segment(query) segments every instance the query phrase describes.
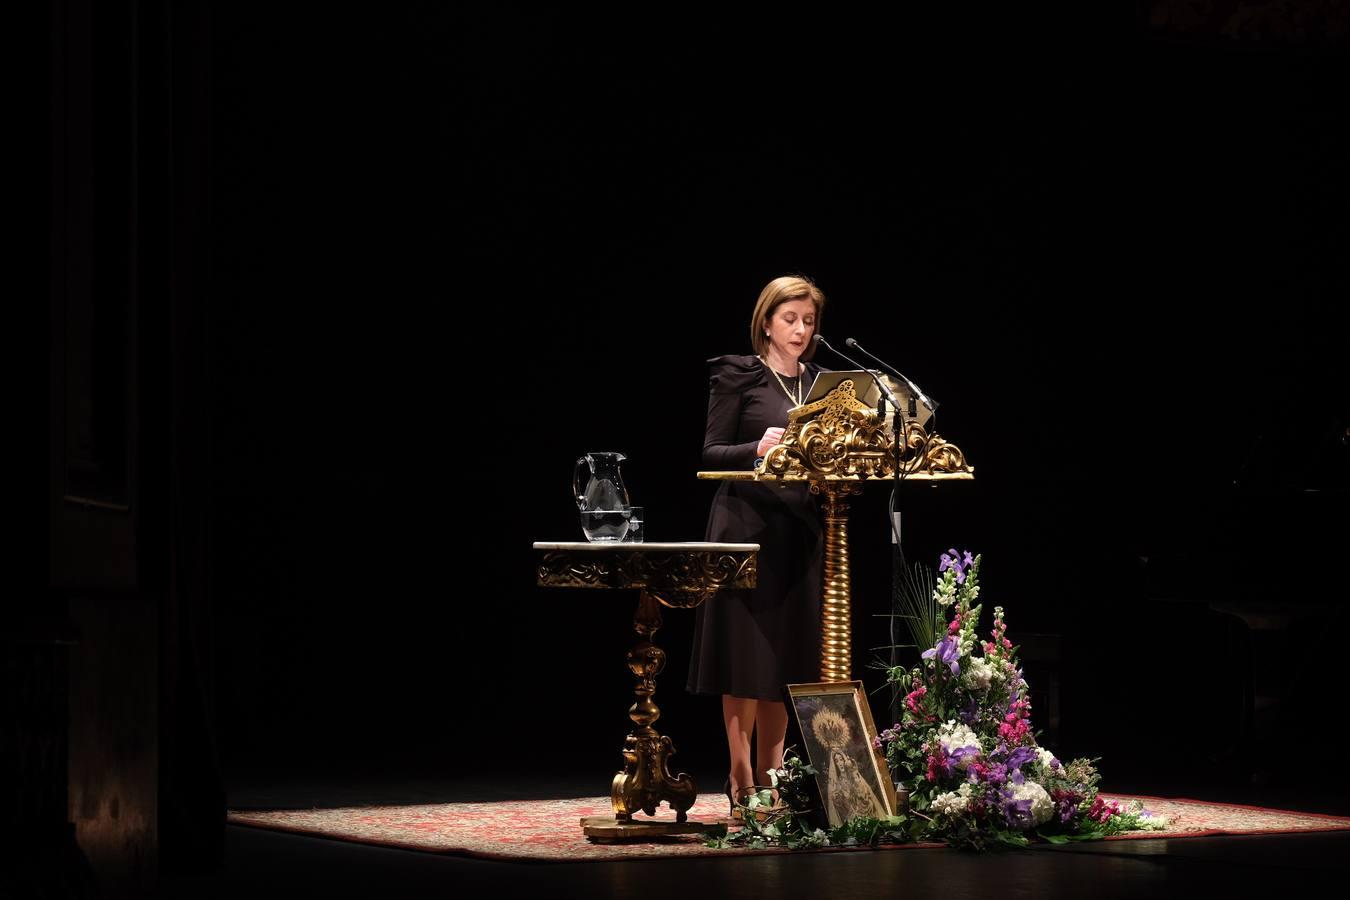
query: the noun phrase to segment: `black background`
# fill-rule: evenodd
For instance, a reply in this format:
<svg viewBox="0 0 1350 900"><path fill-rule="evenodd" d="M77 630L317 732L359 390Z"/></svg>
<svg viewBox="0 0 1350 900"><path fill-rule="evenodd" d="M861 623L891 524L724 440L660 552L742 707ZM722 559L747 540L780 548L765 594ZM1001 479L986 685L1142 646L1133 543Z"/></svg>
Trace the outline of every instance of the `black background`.
<svg viewBox="0 0 1350 900"><path fill-rule="evenodd" d="M1331 97L1344 63L1318 47L1268 50L1152 36L1136 19L939 25L814 15L644 18L452 11L421 5L259 10L231 5L213 11L209 350L217 728L226 779L387 773L594 772L600 793L627 728L630 596L535 588L533 540L581 539L569 490L571 462L586 450L623 450L629 491L648 511L648 540L699 540L713 486L698 482L708 357L747 351L747 318L763 283L788 271L810 274L828 295L821 332L837 344L854 335L941 401L936 428L966 452L978 480L905 493L906 553L929 565L950 545L985 554L984 603L1006 607L1011 634L1060 635L1061 654L1038 672L1061 683L1060 755L1100 755L1109 780L1280 779L1283 731L1326 714L1338 668L1313 642L1344 608L1345 489L1345 111ZM693 614L669 610L658 641L671 655L657 697L683 766L712 786L726 767L717 700L683 693ZM852 520L855 674L877 689L870 648L885 644L890 566L882 491L858 501Z"/></svg>

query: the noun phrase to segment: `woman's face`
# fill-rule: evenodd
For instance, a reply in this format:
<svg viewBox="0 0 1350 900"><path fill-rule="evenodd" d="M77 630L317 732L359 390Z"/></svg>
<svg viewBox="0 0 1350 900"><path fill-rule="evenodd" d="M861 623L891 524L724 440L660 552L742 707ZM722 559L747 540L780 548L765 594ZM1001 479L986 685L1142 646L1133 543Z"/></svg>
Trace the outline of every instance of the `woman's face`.
<svg viewBox="0 0 1350 900"><path fill-rule="evenodd" d="M769 319L767 329L770 343L778 353L794 360L800 357L805 351L815 331L816 311L814 304L808 299L799 299L785 302L776 307Z"/></svg>

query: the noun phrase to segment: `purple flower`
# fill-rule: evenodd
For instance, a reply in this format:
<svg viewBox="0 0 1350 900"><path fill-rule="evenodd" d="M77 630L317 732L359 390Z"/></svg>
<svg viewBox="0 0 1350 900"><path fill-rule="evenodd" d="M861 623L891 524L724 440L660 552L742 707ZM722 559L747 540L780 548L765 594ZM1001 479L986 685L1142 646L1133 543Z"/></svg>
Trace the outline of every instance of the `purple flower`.
<svg viewBox="0 0 1350 900"><path fill-rule="evenodd" d="M1007 767L1011 770L1018 770L1021 766L1038 758L1038 755L1032 747L1024 745L1018 747L1012 751L1007 760Z"/></svg>
<svg viewBox="0 0 1350 900"><path fill-rule="evenodd" d="M962 584L965 579L965 570L973 564L973 556L968 550L963 554L954 548L950 548L947 552L940 557L939 573L945 572L949 568L954 570L957 583Z"/></svg>
<svg viewBox="0 0 1350 900"><path fill-rule="evenodd" d="M959 643L953 635L945 638L934 647L920 655L925 659L931 659L936 656L941 663L948 665L952 674L956 675L960 673L959 660L960 655L959 648Z"/></svg>
<svg viewBox="0 0 1350 900"><path fill-rule="evenodd" d="M1031 799L1015 800L1010 797L1004 803L1004 815L1009 825L1018 830L1024 830L1032 824Z"/></svg>
<svg viewBox="0 0 1350 900"><path fill-rule="evenodd" d="M973 758L978 757L980 753L980 747L973 745L955 749L951 752L950 757L953 762L959 765L960 761L968 757Z"/></svg>

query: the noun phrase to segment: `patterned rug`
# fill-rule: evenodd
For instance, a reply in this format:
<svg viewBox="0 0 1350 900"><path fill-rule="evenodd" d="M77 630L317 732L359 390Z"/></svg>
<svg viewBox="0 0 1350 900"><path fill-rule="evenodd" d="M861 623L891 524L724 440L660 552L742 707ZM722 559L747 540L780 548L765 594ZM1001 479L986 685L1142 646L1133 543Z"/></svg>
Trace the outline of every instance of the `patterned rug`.
<svg viewBox="0 0 1350 900"><path fill-rule="evenodd" d="M301 810L231 811L227 819L232 824L436 853L463 854L490 859L567 862L800 852L781 850L713 849L704 847L698 835L671 836L640 843L620 844L593 844L580 832L580 818L611 814L608 797L602 798ZM1102 794L1105 799L1142 799L1149 810L1168 817L1172 825L1165 831L1127 834L1111 840L1174 838L1213 835L1262 834L1350 830L1350 818L1187 800ZM725 797L704 793L690 812L691 819L708 821L726 817ZM934 848L939 844L885 845L885 849ZM662 806L659 818L669 820L674 816ZM857 852L842 848L814 852Z"/></svg>

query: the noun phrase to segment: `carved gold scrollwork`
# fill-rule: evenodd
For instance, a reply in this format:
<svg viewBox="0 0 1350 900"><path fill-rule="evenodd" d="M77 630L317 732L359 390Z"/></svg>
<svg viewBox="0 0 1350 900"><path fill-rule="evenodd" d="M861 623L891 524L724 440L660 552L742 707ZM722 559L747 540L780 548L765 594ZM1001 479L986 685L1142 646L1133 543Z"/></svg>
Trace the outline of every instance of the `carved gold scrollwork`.
<svg viewBox="0 0 1350 900"><path fill-rule="evenodd" d="M789 413L789 424L780 443L766 454L762 472L778 477L846 476L864 477L884 474L887 461L888 446L884 426L875 412L856 398L853 380L845 379L821 400L795 409Z"/></svg>
<svg viewBox="0 0 1350 900"><path fill-rule="evenodd" d="M929 441L925 451L926 466L924 470L934 473L943 472L947 473L966 472L971 470L967 464L963 452L954 444L949 443L935 434Z"/></svg>
<svg viewBox="0 0 1350 900"><path fill-rule="evenodd" d="M797 442L801 463L808 471L823 474L838 474L838 464L843 459L846 449L846 442L843 435L818 420L801 426Z"/></svg>
<svg viewBox="0 0 1350 900"><path fill-rule="evenodd" d="M767 453L759 471L761 475L788 480L796 479L892 477L898 467L903 475L973 473L960 448L935 434L929 435L918 422L907 422L900 435L893 440L876 411L857 400L852 380L844 380L822 400L791 410L789 424L781 441Z"/></svg>
<svg viewBox="0 0 1350 900"><path fill-rule="evenodd" d="M537 581L541 586L562 587L628 588L646 587L665 605L675 608L686 608L698 605L720 589L754 585L757 574L755 555L682 550L668 553L650 551L612 552L600 556L584 551L551 551L545 553L537 568Z"/></svg>
<svg viewBox="0 0 1350 900"><path fill-rule="evenodd" d="M892 450L904 474L912 474L920 469L925 459L924 451L929 439L925 429L916 422L909 422L905 426L901 434L896 437ZM894 474L893 468L888 474Z"/></svg>
<svg viewBox="0 0 1350 900"><path fill-rule="evenodd" d="M973 473L960 448L935 433L930 436L919 423L909 422L898 440L891 441L873 413L859 416L859 422L843 432L831 431L827 425L818 420L789 425L781 442L768 452L759 474L787 480L813 480L821 478L888 478L894 476L898 464L902 475Z"/></svg>
<svg viewBox="0 0 1350 900"><path fill-rule="evenodd" d="M911 421L905 427L902 434L892 449L893 455L898 448L898 460L903 474L934 474L973 473L959 447L947 441L936 433L929 435L922 426ZM894 460L888 460L887 474L894 474Z"/></svg>
<svg viewBox="0 0 1350 900"><path fill-rule="evenodd" d="M639 729L626 738L623 752L624 770L616 774L611 784L611 802L617 820L631 819L632 813L640 809L648 815L655 815L657 806L664 800L675 810L677 823L686 821L688 811L696 801L696 789L691 777L682 772L677 778L669 775L669 758L674 752L673 743L669 737L660 735L650 729Z"/></svg>

